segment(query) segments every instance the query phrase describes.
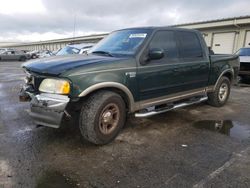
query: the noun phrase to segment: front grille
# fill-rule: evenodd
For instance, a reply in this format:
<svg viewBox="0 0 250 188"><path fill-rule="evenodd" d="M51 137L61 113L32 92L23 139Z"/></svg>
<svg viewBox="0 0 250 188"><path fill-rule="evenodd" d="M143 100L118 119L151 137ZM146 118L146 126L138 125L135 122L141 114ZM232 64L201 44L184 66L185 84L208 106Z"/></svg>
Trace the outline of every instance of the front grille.
<svg viewBox="0 0 250 188"><path fill-rule="evenodd" d="M33 80L33 86L36 91L38 91L39 87L41 83L44 78L39 77L35 76L33 78L34 82Z"/></svg>
<svg viewBox="0 0 250 188"><path fill-rule="evenodd" d="M240 64L240 71L250 71L250 63L242 62Z"/></svg>

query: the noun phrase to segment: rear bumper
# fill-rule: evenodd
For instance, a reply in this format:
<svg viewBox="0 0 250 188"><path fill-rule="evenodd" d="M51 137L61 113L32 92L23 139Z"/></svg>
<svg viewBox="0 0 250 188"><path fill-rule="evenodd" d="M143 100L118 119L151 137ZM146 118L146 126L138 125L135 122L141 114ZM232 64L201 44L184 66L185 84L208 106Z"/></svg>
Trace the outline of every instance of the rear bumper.
<svg viewBox="0 0 250 188"><path fill-rule="evenodd" d="M38 94L40 95L35 95L31 100L31 109L30 114L31 116L34 120L36 124L50 127L55 128L59 128L65 112L66 107L69 102L69 100L68 96L59 95L53 94Z"/></svg>
<svg viewBox="0 0 250 188"><path fill-rule="evenodd" d="M242 62L241 61L240 66L239 76L250 76L250 62L245 63L247 62Z"/></svg>
<svg viewBox="0 0 250 188"><path fill-rule="evenodd" d="M239 71L239 74L237 75L242 76L250 76L250 70L248 71Z"/></svg>

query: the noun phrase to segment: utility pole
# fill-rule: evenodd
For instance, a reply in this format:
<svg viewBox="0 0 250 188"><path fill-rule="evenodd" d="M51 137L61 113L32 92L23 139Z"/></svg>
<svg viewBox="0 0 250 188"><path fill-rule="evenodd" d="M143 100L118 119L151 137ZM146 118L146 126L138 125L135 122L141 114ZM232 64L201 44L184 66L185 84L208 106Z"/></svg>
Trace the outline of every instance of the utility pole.
<svg viewBox="0 0 250 188"><path fill-rule="evenodd" d="M74 24L73 37L73 41L72 42L74 43L75 36L76 26L76 14L74 12Z"/></svg>

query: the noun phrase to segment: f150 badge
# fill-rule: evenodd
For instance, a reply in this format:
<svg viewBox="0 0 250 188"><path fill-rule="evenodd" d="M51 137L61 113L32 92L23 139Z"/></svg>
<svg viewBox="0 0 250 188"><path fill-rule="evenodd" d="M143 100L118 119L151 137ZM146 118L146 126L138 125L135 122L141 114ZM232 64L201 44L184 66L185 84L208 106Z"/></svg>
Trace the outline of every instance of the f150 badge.
<svg viewBox="0 0 250 188"><path fill-rule="evenodd" d="M125 75L130 77L131 78L137 77L136 76L136 72L126 72Z"/></svg>

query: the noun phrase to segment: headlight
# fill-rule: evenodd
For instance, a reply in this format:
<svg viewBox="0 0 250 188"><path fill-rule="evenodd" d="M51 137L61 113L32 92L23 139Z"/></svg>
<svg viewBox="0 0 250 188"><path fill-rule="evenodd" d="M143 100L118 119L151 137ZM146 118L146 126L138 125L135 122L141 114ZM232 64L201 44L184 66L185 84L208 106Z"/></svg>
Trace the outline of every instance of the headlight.
<svg viewBox="0 0 250 188"><path fill-rule="evenodd" d="M70 92L70 84L69 82L65 80L55 79L44 79L40 85L39 87L39 91L48 93L63 94L69 94Z"/></svg>

